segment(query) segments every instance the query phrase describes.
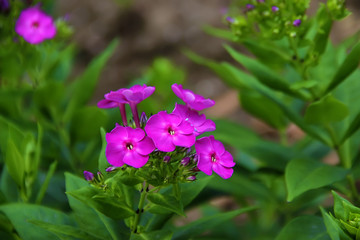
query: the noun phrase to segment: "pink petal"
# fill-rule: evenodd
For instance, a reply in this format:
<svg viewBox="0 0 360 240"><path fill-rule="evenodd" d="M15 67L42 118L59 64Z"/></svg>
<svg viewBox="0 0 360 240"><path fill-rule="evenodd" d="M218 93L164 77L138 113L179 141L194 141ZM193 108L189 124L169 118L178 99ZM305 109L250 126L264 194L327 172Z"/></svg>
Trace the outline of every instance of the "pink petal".
<svg viewBox="0 0 360 240"><path fill-rule="evenodd" d="M188 147L190 147L194 145L196 139L194 134L186 135L180 134L176 134L172 136L173 140L172 142L177 146Z"/></svg>
<svg viewBox="0 0 360 240"><path fill-rule="evenodd" d="M155 147L154 143L151 138L150 138L146 136L141 142L138 142L138 144L136 148L136 150L139 154L144 155L149 155L154 149L155 151Z"/></svg>
<svg viewBox="0 0 360 240"><path fill-rule="evenodd" d="M183 85L179 84L174 83L171 87L176 96L180 98L181 99L183 99L182 86Z"/></svg>
<svg viewBox="0 0 360 240"><path fill-rule="evenodd" d="M211 161L209 161L201 154L199 155L198 156L198 163L197 167L203 172L208 175L212 175L212 165Z"/></svg>
<svg viewBox="0 0 360 240"><path fill-rule="evenodd" d="M225 151L219 158L219 160L218 160L221 165L225 167L234 167L235 165L235 161L234 163L232 155L229 152Z"/></svg>
<svg viewBox="0 0 360 240"><path fill-rule="evenodd" d="M149 156L144 156L134 151L127 151L123 159L123 162L126 164L131 166L135 168L139 168L145 165L147 162L149 158Z"/></svg>
<svg viewBox="0 0 360 240"><path fill-rule="evenodd" d="M124 151L120 148L118 144L114 143L108 143L105 150L105 153L108 163L116 167L120 167L124 165L124 164L123 160L125 151Z"/></svg>
<svg viewBox="0 0 360 240"><path fill-rule="evenodd" d="M214 150L215 150L218 156L222 155L225 151L225 148L223 144L219 141L214 139L213 135L211 139L210 137L210 140Z"/></svg>
<svg viewBox="0 0 360 240"><path fill-rule="evenodd" d="M174 151L176 147L173 143L173 141L172 137L168 134L164 134L158 133L160 134L153 136L155 137L151 137L154 142L155 146L161 151L165 152L169 152Z"/></svg>
<svg viewBox="0 0 360 240"><path fill-rule="evenodd" d="M128 139L128 130L127 132L126 127L120 126L119 125L115 127L111 132L106 134L106 139L107 143L115 142L116 143L121 144L124 140Z"/></svg>
<svg viewBox="0 0 360 240"><path fill-rule="evenodd" d="M111 108L118 107L119 105L119 103L109 100L105 99L101 100L97 103L97 105L100 109L101 108Z"/></svg>
<svg viewBox="0 0 360 240"><path fill-rule="evenodd" d="M221 177L224 179L227 179L231 177L232 175L234 170L231 168L227 168L220 165L221 164L214 163L212 166L212 168L214 171L216 173Z"/></svg>
<svg viewBox="0 0 360 240"><path fill-rule="evenodd" d="M145 131L140 128L132 129L134 128L128 127L125 129L127 130L128 138L134 141L134 142L138 142L142 140L145 136Z"/></svg>
<svg viewBox="0 0 360 240"><path fill-rule="evenodd" d="M195 148L197 153L200 154L209 154L214 151L214 150L211 143L210 142L210 137L205 137L198 139L195 143Z"/></svg>

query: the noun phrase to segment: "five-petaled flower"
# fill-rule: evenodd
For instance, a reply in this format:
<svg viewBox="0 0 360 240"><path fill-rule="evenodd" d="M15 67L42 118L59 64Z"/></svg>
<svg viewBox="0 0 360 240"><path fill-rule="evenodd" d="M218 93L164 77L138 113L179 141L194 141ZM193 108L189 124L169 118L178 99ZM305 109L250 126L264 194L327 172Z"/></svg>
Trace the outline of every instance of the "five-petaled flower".
<svg viewBox="0 0 360 240"><path fill-rule="evenodd" d="M44 13L38 6L34 6L36 7L31 7L26 9L22 11L16 23L15 28L16 33L23 37L25 40L31 44L38 44L42 42L47 39L52 39L56 34L56 28L52 18Z"/></svg>
<svg viewBox="0 0 360 240"><path fill-rule="evenodd" d="M175 114L179 116L184 120L190 123L194 128L194 132L195 136L197 136L205 132L214 131L216 128L215 124L212 120L208 119L205 118L207 117L203 114L200 115L197 111L192 110L188 108L184 105L178 104L176 104L174 111L173 109L173 114Z"/></svg>
<svg viewBox="0 0 360 240"><path fill-rule="evenodd" d="M200 111L206 108L208 108L214 105L216 102L210 99L206 99L202 96L196 94L189 90L185 89L183 89L182 85L174 83L171 87L173 91L179 98L185 102L188 107L195 110Z"/></svg>
<svg viewBox="0 0 360 240"><path fill-rule="evenodd" d="M106 138L107 144L105 152L106 157L108 161L111 165L116 167L120 167L126 164L136 168L140 168L146 164L149 158L149 155L155 148L153 141L145 135L145 133L142 129L138 128L125 127L117 125L111 132L106 134Z"/></svg>
<svg viewBox="0 0 360 240"><path fill-rule="evenodd" d="M147 134L154 142L156 147L161 151L166 152L170 152L175 150L176 146L187 147L191 147L195 142L194 127L188 122L183 120L180 116L173 114L167 114L166 111L162 111L150 117L145 128Z"/></svg>
<svg viewBox="0 0 360 240"><path fill-rule="evenodd" d="M231 177L233 173L232 167L234 167L235 163L231 154L225 150L223 145L219 140L215 140L213 136L204 137L196 141L195 146L196 151L198 156L198 163L197 167L203 172L208 175L212 175L212 170L218 174L222 178L226 179Z"/></svg>

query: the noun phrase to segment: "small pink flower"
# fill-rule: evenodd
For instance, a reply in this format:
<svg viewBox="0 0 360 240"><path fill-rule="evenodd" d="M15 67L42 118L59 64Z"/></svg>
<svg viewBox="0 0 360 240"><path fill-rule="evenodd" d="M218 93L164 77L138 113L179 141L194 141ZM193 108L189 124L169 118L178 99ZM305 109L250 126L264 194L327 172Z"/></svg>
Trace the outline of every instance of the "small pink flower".
<svg viewBox="0 0 360 240"><path fill-rule="evenodd" d="M39 9L39 7L31 7L22 11L16 23L15 29L16 33L23 37L25 40L31 44L38 44L42 42L47 39L52 39L56 34L56 28L52 18Z"/></svg>
<svg viewBox="0 0 360 240"><path fill-rule="evenodd" d="M208 108L214 105L215 103L216 102L210 99L206 99L202 96L196 94L189 90L185 89L183 89L182 85L176 83L172 85L172 89L175 94L181 99L185 102L188 107L195 110L200 111L206 108Z"/></svg>
<svg viewBox="0 0 360 240"><path fill-rule="evenodd" d="M152 95L156 87L148 86L144 85L135 85L128 89L124 88L105 94L105 99L98 102L98 107L103 108L111 108L119 106L122 117L124 122L126 122L126 115L124 103L128 103L129 104L133 115L135 124L137 128L140 128L140 121L137 108L137 104L139 103L151 95Z"/></svg>
<svg viewBox="0 0 360 240"><path fill-rule="evenodd" d="M147 134L154 142L156 147L161 151L166 152L170 152L175 150L176 146L187 147L191 147L195 142L194 128L187 122L182 120L182 118L174 114L167 114L166 111L162 111L150 117L145 128Z"/></svg>
<svg viewBox="0 0 360 240"><path fill-rule="evenodd" d="M232 167L234 167L235 163L231 154L225 150L223 145L219 140L215 140L213 136L204 137L196 141L195 146L196 151L198 156L198 163L197 167L203 172L208 175L212 175L212 170L218 174L222 178L226 179L231 177L233 173Z"/></svg>
<svg viewBox="0 0 360 240"><path fill-rule="evenodd" d="M203 114L200 115L197 111L192 110L188 108L184 105L178 104L176 104L174 111L173 109L173 114L175 114L179 116L185 121L189 122L194 128L194 132L195 136L199 136L201 134L205 132L213 131L217 128L216 127L215 123L211 120L205 118L207 117Z"/></svg>
<svg viewBox="0 0 360 240"><path fill-rule="evenodd" d="M146 164L149 158L149 155L155 148L153 141L145 135L145 133L142 129L138 128L134 129L130 127L116 126L111 132L106 134L106 138L107 144L106 148L105 153L107 159L110 164L116 167L120 167L126 164L136 168L140 168Z"/></svg>

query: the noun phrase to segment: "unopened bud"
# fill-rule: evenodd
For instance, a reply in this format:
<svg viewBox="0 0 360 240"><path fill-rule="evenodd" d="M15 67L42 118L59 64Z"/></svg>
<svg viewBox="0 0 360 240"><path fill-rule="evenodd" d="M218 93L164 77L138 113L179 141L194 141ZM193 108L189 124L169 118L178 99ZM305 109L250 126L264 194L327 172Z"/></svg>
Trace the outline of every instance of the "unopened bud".
<svg viewBox="0 0 360 240"><path fill-rule="evenodd" d="M247 10L251 10L255 8L255 6L251 4L246 4L246 6Z"/></svg>
<svg viewBox="0 0 360 240"><path fill-rule="evenodd" d="M97 173L97 176L100 181L103 180L103 175L99 170Z"/></svg>
<svg viewBox="0 0 360 240"><path fill-rule="evenodd" d="M293 26L298 27L301 25L301 20L299 19L297 19L293 21Z"/></svg>
<svg viewBox="0 0 360 240"><path fill-rule="evenodd" d="M140 117L140 122L141 126L145 126L148 120L147 116L145 112L142 112L142 113Z"/></svg>
<svg viewBox="0 0 360 240"><path fill-rule="evenodd" d="M163 161L166 163L170 162L171 158L170 156L166 155L165 157L164 155Z"/></svg>
<svg viewBox="0 0 360 240"><path fill-rule="evenodd" d="M88 181L92 181L94 178L94 174L88 171L85 171L83 172L85 180Z"/></svg>
<svg viewBox="0 0 360 240"><path fill-rule="evenodd" d="M106 172L111 172L115 170L117 168L113 166L112 167L108 167L106 170Z"/></svg>
<svg viewBox="0 0 360 240"><path fill-rule="evenodd" d="M184 166L187 166L190 162L190 157L186 157L181 160L181 164Z"/></svg>
<svg viewBox="0 0 360 240"><path fill-rule="evenodd" d="M276 6L272 6L271 9L274 13L275 12L279 11L279 8Z"/></svg>
<svg viewBox="0 0 360 240"><path fill-rule="evenodd" d="M229 16L227 18L226 16L226 21L230 23L234 23L235 21L235 19Z"/></svg>
<svg viewBox="0 0 360 240"><path fill-rule="evenodd" d="M196 176L192 175L192 176L187 177L187 180L191 181L195 181L196 180Z"/></svg>

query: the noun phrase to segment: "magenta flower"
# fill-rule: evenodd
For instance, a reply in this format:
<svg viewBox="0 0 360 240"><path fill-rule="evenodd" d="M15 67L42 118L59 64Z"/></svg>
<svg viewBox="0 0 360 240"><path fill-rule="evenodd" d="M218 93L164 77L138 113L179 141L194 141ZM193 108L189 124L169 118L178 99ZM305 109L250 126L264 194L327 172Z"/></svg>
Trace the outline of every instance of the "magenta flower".
<svg viewBox="0 0 360 240"><path fill-rule="evenodd" d="M22 11L16 23L15 28L16 33L23 37L25 40L31 44L38 44L42 42L47 39L52 39L56 34L56 28L54 24L53 19L40 10L39 7L31 7Z"/></svg>
<svg viewBox="0 0 360 240"><path fill-rule="evenodd" d="M94 174L88 171L85 171L83 172L85 180L88 181L92 181L94 178Z"/></svg>
<svg viewBox="0 0 360 240"><path fill-rule="evenodd" d="M151 95L152 95L155 90L155 87L150 86L146 86L145 84L141 85L135 85L128 89L120 89L114 92L106 98L109 99L107 100L123 103L127 103L129 104L132 111L136 127L140 128L140 122L138 113L136 105Z"/></svg>
<svg viewBox="0 0 360 240"><path fill-rule="evenodd" d="M223 144L219 141L215 140L213 136L204 137L196 141L195 146L196 151L198 156L198 168L206 174L211 176L212 170L218 174L222 178L226 179L231 177L233 173L232 167L235 166L235 163L232 156L229 152L225 151Z"/></svg>
<svg viewBox="0 0 360 240"><path fill-rule="evenodd" d="M177 115L173 114L167 114L166 111L162 111L150 117L145 128L147 134L154 142L156 147L161 151L166 152L170 152L175 150L176 146L187 147L191 147L195 142L194 128L191 124L186 121L183 121L181 117Z"/></svg>
<svg viewBox="0 0 360 240"><path fill-rule="evenodd" d="M106 148L105 153L107 159L110 164L116 167L120 167L126 164L136 168L140 168L146 164L149 158L149 155L155 148L153 141L145 135L145 133L142 129L138 128L134 129L130 127L116 126L111 132L106 134L106 138L107 144Z"/></svg>
<svg viewBox="0 0 360 240"><path fill-rule="evenodd" d="M188 108L184 105L178 104L176 104L174 111L173 109L173 114L175 114L179 116L185 121L189 122L194 128L194 132L195 136L197 136L205 132L214 131L216 128L215 123L211 120L205 118L207 117L203 114L200 115L197 111L192 110Z"/></svg>
<svg viewBox="0 0 360 240"><path fill-rule="evenodd" d="M214 105L215 103L216 102L210 99L206 99L202 96L196 94L189 90L185 89L183 89L182 85L176 83L172 85L172 89L175 94L182 100L185 102L188 107L198 111L200 111L206 108L208 108Z"/></svg>
<svg viewBox="0 0 360 240"><path fill-rule="evenodd" d="M255 6L251 4L246 4L246 6L247 10L251 10L255 8Z"/></svg>

